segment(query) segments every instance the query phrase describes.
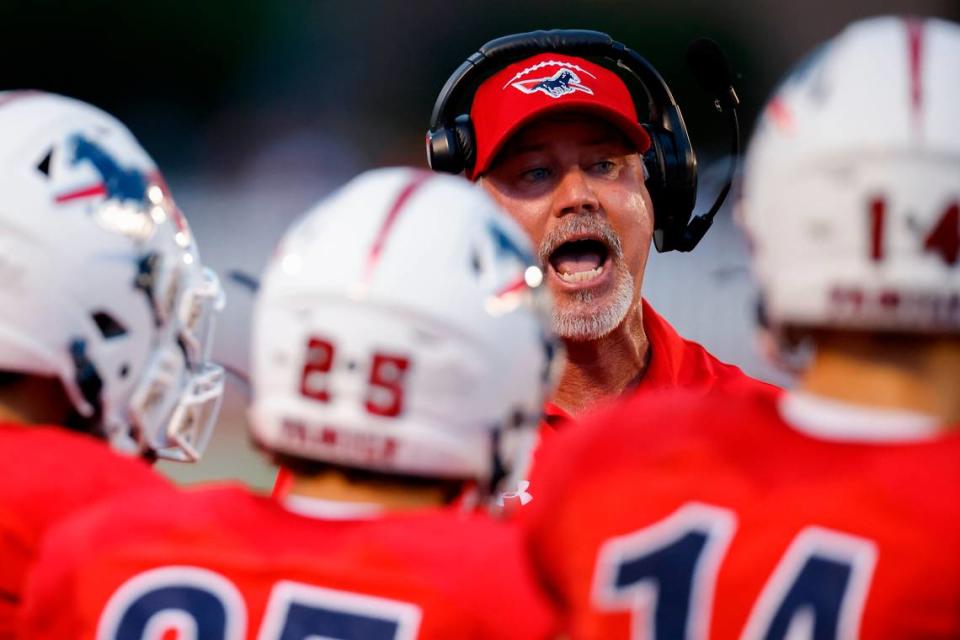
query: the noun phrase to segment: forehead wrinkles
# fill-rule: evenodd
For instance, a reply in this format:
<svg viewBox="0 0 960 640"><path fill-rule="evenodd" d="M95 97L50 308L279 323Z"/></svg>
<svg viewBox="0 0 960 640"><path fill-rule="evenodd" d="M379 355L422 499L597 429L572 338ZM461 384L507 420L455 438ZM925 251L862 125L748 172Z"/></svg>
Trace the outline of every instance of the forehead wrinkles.
<svg viewBox="0 0 960 640"><path fill-rule="evenodd" d="M538 255L541 265L545 265L551 254L562 244L572 237L586 235L600 238L607 245L612 257L617 259L622 258L622 246L618 234L606 219L588 214L586 215L568 216L561 220L560 224L545 234L540 243Z"/></svg>

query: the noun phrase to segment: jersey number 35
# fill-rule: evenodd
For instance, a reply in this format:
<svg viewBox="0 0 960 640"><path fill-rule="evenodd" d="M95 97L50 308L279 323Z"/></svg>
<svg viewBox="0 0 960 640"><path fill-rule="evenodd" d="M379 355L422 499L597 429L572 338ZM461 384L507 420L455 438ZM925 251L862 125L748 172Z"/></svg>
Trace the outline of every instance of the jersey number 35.
<svg viewBox="0 0 960 640"><path fill-rule="evenodd" d="M248 615L243 597L234 584L216 572L192 566L167 566L140 573L127 581L112 595L100 618L97 633L97 640L140 640L166 637L173 631L179 637L212 640L241 640L247 637ZM417 636L422 611L414 604L360 594L335 590L289 581L279 581L273 586L256 636L258 640L290 640L308 638L328 638L332 640L412 640Z"/></svg>

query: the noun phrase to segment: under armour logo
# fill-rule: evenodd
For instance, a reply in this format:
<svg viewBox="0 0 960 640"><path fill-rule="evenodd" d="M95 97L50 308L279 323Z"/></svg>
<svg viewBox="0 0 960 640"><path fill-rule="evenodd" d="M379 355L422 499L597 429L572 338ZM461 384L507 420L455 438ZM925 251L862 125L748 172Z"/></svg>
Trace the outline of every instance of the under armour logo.
<svg viewBox="0 0 960 640"><path fill-rule="evenodd" d="M504 492L498 496L497 503L499 507L504 507L506 502L510 502L519 501L521 506L524 506L533 500L532 494L527 491L530 485L529 481L524 480L518 483L517 490Z"/></svg>

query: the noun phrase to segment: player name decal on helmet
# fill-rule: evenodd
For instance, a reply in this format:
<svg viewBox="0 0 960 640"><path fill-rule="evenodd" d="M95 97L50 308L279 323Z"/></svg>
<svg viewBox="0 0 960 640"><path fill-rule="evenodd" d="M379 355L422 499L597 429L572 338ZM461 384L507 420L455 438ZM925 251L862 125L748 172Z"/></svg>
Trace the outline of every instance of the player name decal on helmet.
<svg viewBox="0 0 960 640"><path fill-rule="evenodd" d="M572 63L549 60L529 67L518 73L504 85L504 89L509 85L526 94L541 92L555 99L578 91L593 95L593 90L584 84L577 71L594 78L593 74ZM517 80L535 70L547 66L557 66L562 67L551 76L534 78L523 80Z"/></svg>
<svg viewBox="0 0 960 640"><path fill-rule="evenodd" d="M280 435L285 444L293 452L305 450L334 452L343 459L359 463L384 465L392 462L397 455L398 441L393 437L372 433L358 432L333 425L313 423L291 418L283 418Z"/></svg>

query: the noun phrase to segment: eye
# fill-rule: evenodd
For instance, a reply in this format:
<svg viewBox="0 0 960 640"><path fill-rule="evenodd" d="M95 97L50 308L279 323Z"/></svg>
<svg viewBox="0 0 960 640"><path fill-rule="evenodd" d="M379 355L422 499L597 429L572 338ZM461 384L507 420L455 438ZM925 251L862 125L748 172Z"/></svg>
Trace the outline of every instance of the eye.
<svg viewBox="0 0 960 640"><path fill-rule="evenodd" d="M521 173L521 177L525 182L534 183L545 181L550 177L550 170L545 167L537 167L526 170Z"/></svg>
<svg viewBox="0 0 960 640"><path fill-rule="evenodd" d="M615 173L617 168L617 164L614 160L604 159L592 164L591 167L594 173L601 175L609 175Z"/></svg>

